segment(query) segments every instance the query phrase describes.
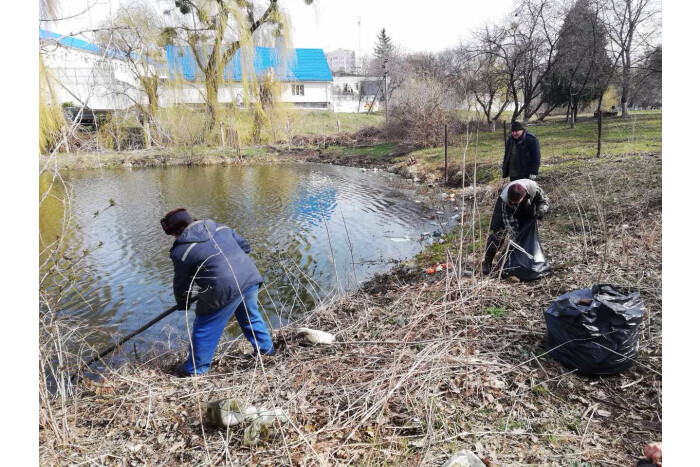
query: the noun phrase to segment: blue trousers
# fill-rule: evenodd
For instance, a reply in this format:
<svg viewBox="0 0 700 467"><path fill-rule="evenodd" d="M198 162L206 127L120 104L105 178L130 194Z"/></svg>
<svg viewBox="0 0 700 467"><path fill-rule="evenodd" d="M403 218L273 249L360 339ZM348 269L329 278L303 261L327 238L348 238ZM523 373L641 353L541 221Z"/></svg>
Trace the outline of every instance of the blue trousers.
<svg viewBox="0 0 700 467"><path fill-rule="evenodd" d="M209 370L217 345L225 327L234 312L244 335L251 343L256 351L264 355L274 355L274 348L271 337L259 311L257 302L258 294L258 284L247 290L233 302L210 314L195 317L192 332L192 343L189 356L183 368L186 372L192 374L203 374Z"/></svg>

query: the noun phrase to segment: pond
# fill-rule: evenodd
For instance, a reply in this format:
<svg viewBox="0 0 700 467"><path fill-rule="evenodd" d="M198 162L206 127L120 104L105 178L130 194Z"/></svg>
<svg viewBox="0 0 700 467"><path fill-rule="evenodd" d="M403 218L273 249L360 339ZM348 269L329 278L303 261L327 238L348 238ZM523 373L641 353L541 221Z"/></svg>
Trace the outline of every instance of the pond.
<svg viewBox="0 0 700 467"><path fill-rule="evenodd" d="M309 163L241 166L177 167L157 169L121 169L68 172L64 177L71 188L69 211L77 229L68 240L78 250L93 250L84 260L84 268L61 304L62 309L80 322L101 330L89 339L99 348L111 344L114 336L129 333L174 304L172 293L172 264L167 253L173 240L163 233L158 221L166 212L176 207L186 207L194 218L210 218L233 228L248 240L252 248L251 255L265 280L260 296L261 308L272 327L277 327L293 317L310 310L321 298L353 289L377 273L389 270L396 262L413 256L423 248L421 233L440 229L428 217L436 211L429 208L427 198L419 196L410 182L387 172ZM184 312L176 312L137 338L139 347L186 337ZM55 200L40 209L40 232L45 242L56 236L66 209ZM237 337L238 329L231 324L228 337Z"/></svg>

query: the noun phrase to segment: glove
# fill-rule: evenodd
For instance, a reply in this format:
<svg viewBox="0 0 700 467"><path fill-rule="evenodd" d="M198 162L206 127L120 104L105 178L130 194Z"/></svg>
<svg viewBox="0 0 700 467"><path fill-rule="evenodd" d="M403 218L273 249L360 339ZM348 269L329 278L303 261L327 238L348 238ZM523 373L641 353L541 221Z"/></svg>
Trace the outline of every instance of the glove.
<svg viewBox="0 0 700 467"><path fill-rule="evenodd" d="M538 220L542 220L545 214L545 211L542 209L537 208L536 216Z"/></svg>
<svg viewBox="0 0 700 467"><path fill-rule="evenodd" d="M531 174L527 177L531 180L535 181L537 179L537 175L535 174Z"/></svg>
<svg viewBox="0 0 700 467"><path fill-rule="evenodd" d="M187 309L187 302L184 300L176 300L177 308L177 310L182 311Z"/></svg>

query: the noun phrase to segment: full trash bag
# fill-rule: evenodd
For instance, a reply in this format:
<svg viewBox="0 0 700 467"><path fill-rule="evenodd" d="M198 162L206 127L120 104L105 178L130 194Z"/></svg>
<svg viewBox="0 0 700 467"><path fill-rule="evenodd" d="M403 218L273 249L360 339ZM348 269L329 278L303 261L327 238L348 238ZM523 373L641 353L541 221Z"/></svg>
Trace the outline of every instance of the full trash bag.
<svg viewBox="0 0 700 467"><path fill-rule="evenodd" d="M502 270L502 277L508 277L512 276L516 277L522 281L532 281L543 277L551 272L551 266L544 254L540 243L536 218L519 220L519 228L515 235L511 238L511 243L507 245L507 250L508 254L502 257L498 264L498 268Z"/></svg>
<svg viewBox="0 0 700 467"><path fill-rule="evenodd" d="M597 284L592 287L572 291L557 298L544 313L548 333L547 346L551 356L569 368L574 369L580 374L591 376L602 376L619 374L631 367L638 352L639 328L646 310L643 301L638 292L620 289L608 284Z"/></svg>

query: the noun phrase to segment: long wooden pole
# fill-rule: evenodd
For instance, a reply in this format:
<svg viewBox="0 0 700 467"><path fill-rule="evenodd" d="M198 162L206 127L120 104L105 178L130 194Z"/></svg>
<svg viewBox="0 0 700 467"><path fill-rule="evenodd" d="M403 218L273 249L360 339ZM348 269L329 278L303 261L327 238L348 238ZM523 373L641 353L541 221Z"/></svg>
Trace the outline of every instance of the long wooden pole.
<svg viewBox="0 0 700 467"><path fill-rule="evenodd" d="M95 362L101 359L132 338L141 333L174 312L178 310L178 306L176 305L166 310L151 320L147 323L131 333L118 340L117 343L102 351L87 362L81 364L79 368L71 378L73 379ZM189 303L194 303L198 298L194 297L189 300Z"/></svg>
<svg viewBox="0 0 700 467"><path fill-rule="evenodd" d="M445 182L445 186L447 186L448 182L448 141L447 128L447 124L445 124L444 127L444 164Z"/></svg>

